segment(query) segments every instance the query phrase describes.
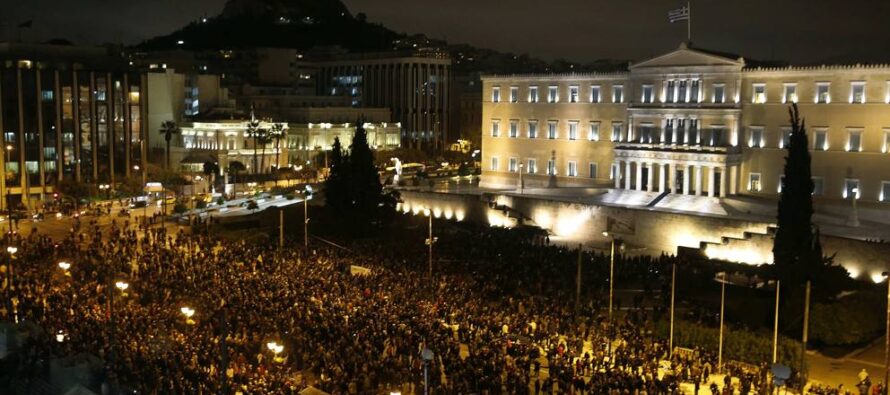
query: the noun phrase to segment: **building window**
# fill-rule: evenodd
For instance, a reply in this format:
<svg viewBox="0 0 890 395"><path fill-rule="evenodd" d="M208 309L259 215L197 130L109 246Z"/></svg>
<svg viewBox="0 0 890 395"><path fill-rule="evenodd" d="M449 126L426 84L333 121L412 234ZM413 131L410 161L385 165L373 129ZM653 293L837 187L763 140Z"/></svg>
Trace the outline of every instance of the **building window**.
<svg viewBox="0 0 890 395"><path fill-rule="evenodd" d="M680 80L678 84L677 95L677 103L683 103L688 101L688 80Z"/></svg>
<svg viewBox="0 0 890 395"><path fill-rule="evenodd" d="M749 130L748 146L752 148L760 148L764 147L763 131L763 127L751 127Z"/></svg>
<svg viewBox="0 0 890 395"><path fill-rule="evenodd" d="M516 86L511 86L510 89L510 102L513 103L517 103L519 98L519 88Z"/></svg>
<svg viewBox="0 0 890 395"><path fill-rule="evenodd" d="M616 85L614 86L613 87L613 96L612 94L613 103L623 103L623 85Z"/></svg>
<svg viewBox="0 0 890 395"><path fill-rule="evenodd" d="M688 100L692 103L699 103L700 101L699 90L700 92L700 81L696 79L691 81L690 88L690 100Z"/></svg>
<svg viewBox="0 0 890 395"><path fill-rule="evenodd" d="M492 94L491 99L493 103L499 103L500 101L500 87L497 87L497 86L492 88Z"/></svg>
<svg viewBox="0 0 890 395"><path fill-rule="evenodd" d="M494 156L495 157L491 157L490 170L495 171L499 170L498 169L498 157Z"/></svg>
<svg viewBox="0 0 890 395"><path fill-rule="evenodd" d="M822 196L824 192L824 180L822 177L818 177L814 176L813 178L812 176L813 187L813 191L812 195L817 196Z"/></svg>
<svg viewBox="0 0 890 395"><path fill-rule="evenodd" d="M509 137L512 138L517 138L519 133L518 132L518 120L510 120L509 133Z"/></svg>
<svg viewBox="0 0 890 395"><path fill-rule="evenodd" d="M508 167L508 171L512 173L513 172L517 172L518 170L518 159L515 157L511 157L510 159L509 157Z"/></svg>
<svg viewBox="0 0 890 395"><path fill-rule="evenodd" d="M601 87L598 85L593 85L591 86L590 97L590 102L593 103L600 103L601 101Z"/></svg>
<svg viewBox="0 0 890 395"><path fill-rule="evenodd" d="M674 103L676 100L676 80L668 80L665 85L665 101L668 103Z"/></svg>
<svg viewBox="0 0 890 395"><path fill-rule="evenodd" d="M798 103L797 88L797 83L786 83L782 86L784 86L782 102L785 103Z"/></svg>
<svg viewBox="0 0 890 395"><path fill-rule="evenodd" d="M816 82L816 96L814 101L817 103L824 104L830 103L831 100L830 95L830 82Z"/></svg>
<svg viewBox="0 0 890 395"><path fill-rule="evenodd" d="M890 148L890 129L884 129L884 137L883 141L882 152L887 153Z"/></svg>
<svg viewBox="0 0 890 395"><path fill-rule="evenodd" d="M588 136L588 140L591 141L599 141L599 131L600 123L598 122L590 122L589 127Z"/></svg>
<svg viewBox="0 0 890 395"><path fill-rule="evenodd" d="M530 174L537 174L536 159L531 159L531 158L527 160L528 164L528 167L527 172Z"/></svg>
<svg viewBox="0 0 890 395"><path fill-rule="evenodd" d="M645 84L643 85L642 86L642 91L641 102L644 103L652 103L653 101L653 85L649 84Z"/></svg>
<svg viewBox="0 0 890 395"><path fill-rule="evenodd" d="M569 161L568 164L568 173L567 175L571 177L576 177L577 175L577 162L573 161Z"/></svg>
<svg viewBox="0 0 890 395"><path fill-rule="evenodd" d="M494 137L499 137L499 120L492 120L491 125L491 136Z"/></svg>
<svg viewBox="0 0 890 395"><path fill-rule="evenodd" d="M879 198L880 201L886 201L890 200L890 182L886 181L882 181L881 186L881 190Z"/></svg>
<svg viewBox="0 0 890 395"><path fill-rule="evenodd" d="M761 177L761 173L749 173L749 177L748 190L751 192L759 192L762 190Z"/></svg>
<svg viewBox="0 0 890 395"><path fill-rule="evenodd" d="M616 179L616 173L617 175L619 171L618 164L612 164L610 167L610 176L609 174L610 180L612 180Z"/></svg>
<svg viewBox="0 0 890 395"><path fill-rule="evenodd" d="M713 85L713 96L712 101L716 104L720 104L725 103L725 84L720 83Z"/></svg>
<svg viewBox="0 0 890 395"><path fill-rule="evenodd" d="M570 121L569 124L569 140L577 140L578 130L578 121Z"/></svg>
<svg viewBox="0 0 890 395"><path fill-rule="evenodd" d="M850 103L859 104L865 103L865 81L855 81L851 83Z"/></svg>
<svg viewBox="0 0 890 395"><path fill-rule="evenodd" d="M858 152L862 151L861 140L862 130L848 130L848 139L846 147L846 151L851 152Z"/></svg>
<svg viewBox="0 0 890 395"><path fill-rule="evenodd" d="M783 127L780 132L779 148L786 148L790 146L791 129L787 127Z"/></svg>
<svg viewBox="0 0 890 395"><path fill-rule="evenodd" d="M597 163L591 162L589 164L589 178L593 179L597 178L598 169L597 167Z"/></svg>
<svg viewBox="0 0 890 395"><path fill-rule="evenodd" d="M849 198L855 195L855 197L858 201L861 195L861 191L858 179L845 179L845 187L843 193L843 198Z"/></svg>
<svg viewBox="0 0 890 395"><path fill-rule="evenodd" d="M557 131L558 121L548 121L548 139L557 139L558 135Z"/></svg>
<svg viewBox="0 0 890 395"><path fill-rule="evenodd" d="M548 159L547 170L547 175L557 175L557 172L555 160L551 159L549 161Z"/></svg>
<svg viewBox="0 0 890 395"><path fill-rule="evenodd" d="M532 120L528 122L528 138L533 139L537 138L537 122L536 120Z"/></svg>
<svg viewBox="0 0 890 395"><path fill-rule="evenodd" d="M569 89L569 102L572 103L577 103L579 98L579 87L577 86L570 86Z"/></svg>
<svg viewBox="0 0 890 395"><path fill-rule="evenodd" d="M529 89L529 95L528 99L529 103L537 103L539 100L538 91L538 87L536 86L530 86Z"/></svg>
<svg viewBox="0 0 890 395"><path fill-rule="evenodd" d="M622 132L623 124L619 122L613 122L612 125L611 141L613 142L617 142L621 141L622 137Z"/></svg>
<svg viewBox="0 0 890 395"><path fill-rule="evenodd" d="M827 151L829 147L828 143L827 134L828 133L827 129L814 129L814 145L813 149L817 151Z"/></svg>
<svg viewBox="0 0 890 395"><path fill-rule="evenodd" d="M766 103L767 99L766 92L766 88L765 84L761 83L755 83L752 85L753 89L752 102L756 104L761 104Z"/></svg>
<svg viewBox="0 0 890 395"><path fill-rule="evenodd" d="M554 103L558 102L558 87L556 86L550 86L548 89L548 102L550 103Z"/></svg>

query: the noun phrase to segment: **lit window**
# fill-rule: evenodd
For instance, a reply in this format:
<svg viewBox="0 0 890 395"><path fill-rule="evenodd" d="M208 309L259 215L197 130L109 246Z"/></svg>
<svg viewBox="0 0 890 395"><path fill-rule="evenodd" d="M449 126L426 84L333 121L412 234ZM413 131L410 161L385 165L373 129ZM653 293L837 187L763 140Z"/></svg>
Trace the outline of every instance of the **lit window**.
<svg viewBox="0 0 890 395"><path fill-rule="evenodd" d="M749 130L748 146L754 148L761 148L764 146L763 131L763 127L751 127Z"/></svg>
<svg viewBox="0 0 890 395"><path fill-rule="evenodd" d="M785 176L784 175L780 175L780 178L777 189L777 193L781 193L783 189Z"/></svg>
<svg viewBox="0 0 890 395"><path fill-rule="evenodd" d="M511 86L510 89L510 102L512 103L516 103L518 102L519 92L519 88L515 86Z"/></svg>
<svg viewBox="0 0 890 395"><path fill-rule="evenodd" d="M553 159L549 159L551 160L548 160L547 171L547 175L557 175L556 163Z"/></svg>
<svg viewBox="0 0 890 395"><path fill-rule="evenodd" d="M613 87L613 96L612 94L613 103L623 103L623 85L616 85L614 86Z"/></svg>
<svg viewBox="0 0 890 395"><path fill-rule="evenodd" d="M548 134L547 138L550 139L554 139L558 138L558 130L557 132L558 121L548 121Z"/></svg>
<svg viewBox="0 0 890 395"><path fill-rule="evenodd" d="M751 192L760 192L762 187L761 182L761 173L749 173L749 177L748 190Z"/></svg>
<svg viewBox="0 0 890 395"><path fill-rule="evenodd" d="M577 163L574 161L569 161L568 164L568 171L567 175L571 177L576 177L577 175Z"/></svg>
<svg viewBox="0 0 890 395"><path fill-rule="evenodd" d="M865 103L865 81L855 81L851 83L850 103L860 104Z"/></svg>
<svg viewBox="0 0 890 395"><path fill-rule="evenodd" d="M830 82L816 82L816 94L815 101L816 103L825 104L830 103L831 100L830 95Z"/></svg>
<svg viewBox="0 0 890 395"><path fill-rule="evenodd" d="M886 181L882 181L881 188L881 190L879 198L880 201L890 201L890 182Z"/></svg>
<svg viewBox="0 0 890 395"><path fill-rule="evenodd" d="M688 80L680 80L678 85L677 94L677 103L683 103L687 102L688 98Z"/></svg>
<svg viewBox="0 0 890 395"><path fill-rule="evenodd" d="M766 103L767 99L766 92L766 88L765 84L761 83L756 83L752 85L753 89L752 102L756 104L761 104Z"/></svg>
<svg viewBox="0 0 890 395"><path fill-rule="evenodd" d="M590 102L593 103L600 103L601 101L601 87L598 85L593 85L591 86L590 97Z"/></svg>
<svg viewBox="0 0 890 395"><path fill-rule="evenodd" d="M497 86L492 88L492 94L491 99L493 103L499 103L500 101L500 87L497 87Z"/></svg>
<svg viewBox="0 0 890 395"><path fill-rule="evenodd" d="M598 122L590 122L589 127L588 136L588 140L593 141L598 141L599 139L599 129L600 123Z"/></svg>
<svg viewBox="0 0 890 395"><path fill-rule="evenodd" d="M827 136L828 130L823 128L824 129L814 129L814 150L819 151L827 151L829 146Z"/></svg>
<svg viewBox="0 0 890 395"><path fill-rule="evenodd" d="M531 120L528 124L528 138L533 139L537 138L537 121L535 120Z"/></svg>
<svg viewBox="0 0 890 395"><path fill-rule="evenodd" d="M665 85L665 101L668 103L674 103L676 100L676 80L668 80Z"/></svg>
<svg viewBox="0 0 890 395"><path fill-rule="evenodd" d="M548 102L550 103L554 103L558 102L558 87L556 86L550 86L548 89Z"/></svg>
<svg viewBox="0 0 890 395"><path fill-rule="evenodd" d="M518 130L518 120L513 119L515 120L510 120L509 133L509 137L512 138L517 138L519 133Z"/></svg>
<svg viewBox="0 0 890 395"><path fill-rule="evenodd" d="M783 96L782 103L798 103L797 88L797 83L785 83L784 86Z"/></svg>
<svg viewBox="0 0 890 395"><path fill-rule="evenodd" d="M641 102L644 103L652 103L653 101L653 85L649 84L645 84L643 85L642 86L642 91Z"/></svg>
<svg viewBox="0 0 890 395"><path fill-rule="evenodd" d="M569 140L577 140L578 130L578 121L570 121L569 124Z"/></svg>
<svg viewBox="0 0 890 395"><path fill-rule="evenodd" d="M511 172L517 172L518 170L518 159L514 157L510 157L512 158L509 158L508 167L508 171Z"/></svg>
<svg viewBox="0 0 890 395"><path fill-rule="evenodd" d="M845 179L845 185L843 193L843 198L849 198L854 196L858 200L861 196L861 191L858 179Z"/></svg>
<svg viewBox="0 0 890 395"><path fill-rule="evenodd" d="M700 101L699 90L700 92L700 81L696 79L691 81L690 85L689 102L694 103L699 103Z"/></svg>
<svg viewBox="0 0 890 395"><path fill-rule="evenodd" d="M612 125L611 141L613 142L617 142L621 141L622 137L622 132L623 124L619 122L613 122Z"/></svg>
<svg viewBox="0 0 890 395"><path fill-rule="evenodd" d="M490 166L490 170L495 171L499 170L498 169L498 157L492 157L491 160Z"/></svg>
<svg viewBox="0 0 890 395"><path fill-rule="evenodd" d="M499 137L499 120L492 120L491 125L491 136L494 137Z"/></svg>
<svg viewBox="0 0 890 395"><path fill-rule="evenodd" d="M813 178L812 176L813 186L813 190L812 194L815 196L822 196L824 192L824 180L822 177L818 177L814 176Z"/></svg>
<svg viewBox="0 0 890 395"><path fill-rule="evenodd" d="M529 103L536 103L539 101L538 96L538 87L536 86L530 86L529 89L529 97L528 99Z"/></svg>
<svg viewBox="0 0 890 395"><path fill-rule="evenodd" d="M721 83L719 84L713 84L713 103L718 104L725 103L725 85Z"/></svg>
<svg viewBox="0 0 890 395"><path fill-rule="evenodd" d="M890 129L884 129L884 137L883 141L882 152L887 153L890 148Z"/></svg>
<svg viewBox="0 0 890 395"><path fill-rule="evenodd" d="M781 132L779 143L779 148L786 148L790 146L791 129L787 127L782 127L780 134Z"/></svg>
<svg viewBox="0 0 890 395"><path fill-rule="evenodd" d="M861 140L862 130L848 130L848 141L846 147L846 151L851 152L858 152L862 151Z"/></svg>
<svg viewBox="0 0 890 395"><path fill-rule="evenodd" d="M527 172L530 174L537 174L536 159L528 159L528 167Z"/></svg>
<svg viewBox="0 0 890 395"><path fill-rule="evenodd" d="M579 98L579 87L577 86L570 86L569 89L569 102L572 103L577 103Z"/></svg>
<svg viewBox="0 0 890 395"><path fill-rule="evenodd" d="M589 178L593 179L597 178L598 169L597 167L597 163L591 162L589 164Z"/></svg>

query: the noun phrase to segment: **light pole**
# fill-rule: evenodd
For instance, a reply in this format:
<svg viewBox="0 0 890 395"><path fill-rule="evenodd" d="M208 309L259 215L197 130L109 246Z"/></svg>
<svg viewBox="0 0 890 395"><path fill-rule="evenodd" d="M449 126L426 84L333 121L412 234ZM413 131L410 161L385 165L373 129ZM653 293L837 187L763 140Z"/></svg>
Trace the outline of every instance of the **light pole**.
<svg viewBox="0 0 890 395"><path fill-rule="evenodd" d="M608 313L609 323L611 324L612 319L613 305L614 283L614 265L616 244L616 240L613 234L606 231L602 232L603 237L606 237L610 238L610 255L609 278L609 296ZM621 243L619 239L618 241L622 250L624 248L623 243Z"/></svg>
<svg viewBox="0 0 890 395"><path fill-rule="evenodd" d="M309 222L308 211L308 201L312 199L312 188L308 184L304 190L304 222L304 248L308 248L308 226Z"/></svg>
<svg viewBox="0 0 890 395"><path fill-rule="evenodd" d="M421 353L422 358L424 367L424 394L429 395L428 374L428 366L430 362L434 359L434 353L428 348L425 346Z"/></svg>
<svg viewBox="0 0 890 395"><path fill-rule="evenodd" d="M6 185L5 198L7 215L7 219L9 223L9 236L10 241L13 233L13 224L12 209L10 199L10 188ZM4 153L5 157L4 160L4 168L9 162L9 157L10 153L13 149L13 145L6 145ZM3 169L4 181L4 186L6 179L6 169Z"/></svg>
<svg viewBox="0 0 890 395"><path fill-rule="evenodd" d="M669 345L669 354L672 358L673 354L673 348L674 328L675 306L675 296L676 274L676 263L673 263L672 266L671 289L670 312L670 322Z"/></svg>
<svg viewBox="0 0 890 395"><path fill-rule="evenodd" d="M519 167L519 188L520 194L523 194L524 189L523 172L524 164L520 162Z"/></svg>
<svg viewBox="0 0 890 395"><path fill-rule="evenodd" d="M15 253L18 251L17 247L10 244L7 248L7 287L6 285L7 293L7 299L10 308L8 311L10 312L12 321L17 323L17 305L13 298L12 294L15 290L14 281L14 277L13 262ZM9 241L11 243L12 234L10 232Z"/></svg>
<svg viewBox="0 0 890 395"><path fill-rule="evenodd" d="M64 275L70 277L71 275L69 271L71 264L67 262L63 261L62 261L58 263L58 267L62 270Z"/></svg>
<svg viewBox="0 0 890 395"><path fill-rule="evenodd" d="M429 228L428 237L425 241L428 246L428 269L430 278L432 278L433 258L433 245L436 240L433 236L433 214L431 209L427 208L424 211L424 215L428 216L429 224Z"/></svg>
<svg viewBox="0 0 890 395"><path fill-rule="evenodd" d="M882 394L888 394L888 384L890 384L890 281L887 281L887 290L888 288L887 299L888 303L887 308L886 328L885 335L885 368L883 384L883 390ZM890 272L883 272L882 275L885 279L890 276Z"/></svg>
<svg viewBox="0 0 890 395"><path fill-rule="evenodd" d="M777 280L776 283L775 307L774 320L774 334L773 339L772 362L773 364L777 363L777 349L779 318L779 312L780 290L780 280Z"/></svg>
<svg viewBox="0 0 890 395"><path fill-rule="evenodd" d="M856 201L859 193L859 187L855 187L851 189L851 196L850 196L852 204L852 211L847 223L848 226L854 227L858 227L860 224L858 217L858 213Z"/></svg>
<svg viewBox="0 0 890 395"><path fill-rule="evenodd" d="M718 350L718 360L717 371L720 372L722 368L722 353L723 349L724 327L724 317L725 297L726 275L725 271L721 273L721 279L717 281L721 282L721 296L720 319L719 341Z"/></svg>
<svg viewBox="0 0 890 395"><path fill-rule="evenodd" d="M192 316L195 314L195 310L189 307L185 306L180 309L180 311L183 315L185 317L185 321L187 325L194 325L195 321L192 320Z"/></svg>

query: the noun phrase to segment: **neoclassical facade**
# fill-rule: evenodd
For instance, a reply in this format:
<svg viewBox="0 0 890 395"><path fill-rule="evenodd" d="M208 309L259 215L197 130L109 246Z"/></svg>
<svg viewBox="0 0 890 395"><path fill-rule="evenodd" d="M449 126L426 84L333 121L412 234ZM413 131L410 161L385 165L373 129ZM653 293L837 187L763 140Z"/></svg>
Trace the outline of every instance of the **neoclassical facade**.
<svg viewBox="0 0 890 395"><path fill-rule="evenodd" d="M779 192L790 127L787 106L797 102L808 127L816 199L843 199L854 196L867 203L890 200L890 65L870 65L767 68L746 64L745 59L683 46L666 54L630 65L625 72L502 76L483 76L483 186L502 187L535 186L585 186L715 197L735 195L775 196Z"/></svg>

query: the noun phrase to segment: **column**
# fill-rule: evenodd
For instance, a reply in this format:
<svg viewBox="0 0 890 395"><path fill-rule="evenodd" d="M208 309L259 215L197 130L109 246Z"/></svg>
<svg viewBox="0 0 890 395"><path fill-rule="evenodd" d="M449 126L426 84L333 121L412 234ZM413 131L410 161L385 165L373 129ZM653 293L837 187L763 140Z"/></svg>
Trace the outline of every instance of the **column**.
<svg viewBox="0 0 890 395"><path fill-rule="evenodd" d="M730 174L730 184L729 195L736 195L738 192L738 182L739 166L732 166L729 168Z"/></svg>
<svg viewBox="0 0 890 395"><path fill-rule="evenodd" d="M730 177L728 177L729 174L728 167L725 166L721 168L720 180L719 197L726 197L727 187L728 182Z"/></svg>
<svg viewBox="0 0 890 395"><path fill-rule="evenodd" d="M667 191L670 193L676 193L676 167L675 163L671 162L668 165L668 186Z"/></svg>
<svg viewBox="0 0 890 395"><path fill-rule="evenodd" d="M690 170L689 172L690 167L688 165L684 164L682 167L683 173L683 180L682 189L683 187L682 193L685 195L689 195L690 177Z"/></svg>
<svg viewBox="0 0 890 395"><path fill-rule="evenodd" d="M631 163L633 163L629 160L625 162L625 169L626 167L625 176L625 189L630 190L632 189L631 183L632 179L631 174Z"/></svg>
<svg viewBox="0 0 890 395"><path fill-rule="evenodd" d="M620 161L616 161L612 164L613 168L610 171L612 172L614 180L614 188L616 189L620 189L621 171L621 163Z"/></svg>
<svg viewBox="0 0 890 395"><path fill-rule="evenodd" d="M716 168L710 166L705 168L708 173L708 186L707 184L708 192L708 197L714 197L715 192L714 188L715 174Z"/></svg>
<svg viewBox="0 0 890 395"><path fill-rule="evenodd" d="M696 165L695 167L694 165L695 173L694 193L696 196L700 196L702 191L702 168L700 165Z"/></svg>
<svg viewBox="0 0 890 395"><path fill-rule="evenodd" d="M653 167L653 163L648 162L646 163L647 173L647 191L652 192L653 190L653 183L655 175L654 176Z"/></svg>
<svg viewBox="0 0 890 395"><path fill-rule="evenodd" d="M643 162L636 162L636 190L641 191L642 191L642 176Z"/></svg>
<svg viewBox="0 0 890 395"><path fill-rule="evenodd" d="M666 181L665 172L665 166L662 162L657 164L659 171L658 192L661 193L665 191L665 179Z"/></svg>

